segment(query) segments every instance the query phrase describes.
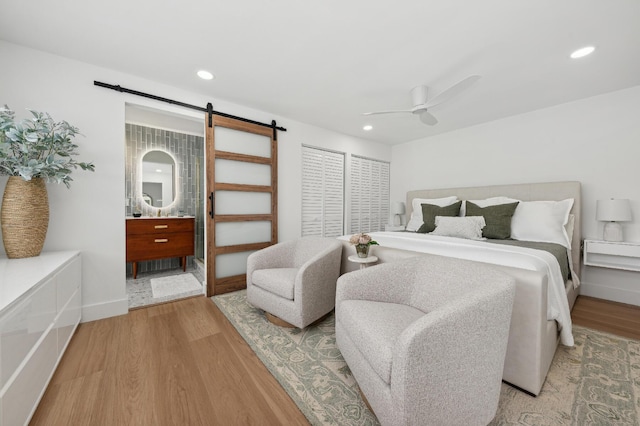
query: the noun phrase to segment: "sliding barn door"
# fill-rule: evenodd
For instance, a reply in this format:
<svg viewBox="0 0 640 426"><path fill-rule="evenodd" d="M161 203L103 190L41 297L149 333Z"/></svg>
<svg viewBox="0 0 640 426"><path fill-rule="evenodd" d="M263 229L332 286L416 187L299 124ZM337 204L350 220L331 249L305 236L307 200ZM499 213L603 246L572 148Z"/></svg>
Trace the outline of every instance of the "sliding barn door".
<svg viewBox="0 0 640 426"><path fill-rule="evenodd" d="M212 127L207 127L206 140L208 199L207 234L207 292L209 296L246 288L246 261L250 254L277 242L277 142L274 129L225 117L213 116Z"/></svg>

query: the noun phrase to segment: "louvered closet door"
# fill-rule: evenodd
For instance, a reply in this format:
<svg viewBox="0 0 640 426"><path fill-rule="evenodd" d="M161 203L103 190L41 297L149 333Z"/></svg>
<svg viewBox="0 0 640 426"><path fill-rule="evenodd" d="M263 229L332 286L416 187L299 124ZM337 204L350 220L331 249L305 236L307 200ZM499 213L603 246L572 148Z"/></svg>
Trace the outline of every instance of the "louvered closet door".
<svg viewBox="0 0 640 426"><path fill-rule="evenodd" d="M350 210L351 216L350 229L351 233L382 231L389 218L389 201L390 193L389 189L390 163L352 155L351 160L351 197Z"/></svg>
<svg viewBox="0 0 640 426"><path fill-rule="evenodd" d="M246 288L246 267L247 257L253 252L277 243L277 142L273 137L273 129L223 117L214 116L212 128L207 128L207 178L209 194L208 206L207 249L207 279L208 295L219 294Z"/></svg>
<svg viewBox="0 0 640 426"><path fill-rule="evenodd" d="M344 220L344 154L340 153L306 146L302 146L302 236L337 237L344 234L343 226Z"/></svg>

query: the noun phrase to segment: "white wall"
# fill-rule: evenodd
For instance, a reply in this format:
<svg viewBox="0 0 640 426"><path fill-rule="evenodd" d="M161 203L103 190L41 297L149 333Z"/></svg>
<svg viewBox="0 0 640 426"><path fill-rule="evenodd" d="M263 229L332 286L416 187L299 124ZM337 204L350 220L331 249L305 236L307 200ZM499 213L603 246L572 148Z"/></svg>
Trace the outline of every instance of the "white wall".
<svg viewBox="0 0 640 426"><path fill-rule="evenodd" d="M301 145L306 144L389 161L391 157L390 147L346 136L241 106L228 103L147 80L0 41L0 55L3 59L0 71L0 104L7 104L22 118L28 116L25 107L48 112L57 120L66 120L79 128L84 136L78 138L80 160L95 162L96 173L76 171L70 191L63 186L48 184L51 217L44 250L79 249L83 257L83 322L128 312L125 283L125 221L124 214L125 102L199 118L196 112L94 86L94 80L122 86L191 104L204 106L212 101L214 109L268 123L273 119L289 131L279 133L279 239L285 240L300 236L301 225ZM7 178L0 176L0 191L4 190Z"/></svg>
<svg viewBox="0 0 640 426"><path fill-rule="evenodd" d="M404 200L406 192L413 189L574 180L582 183L583 239L602 239L602 224L595 221L595 205L597 199L626 198L631 199L634 221L623 224L626 240L640 242L640 100L640 85L632 88L565 104L395 146L392 150L391 189L391 201ZM582 294L640 305L640 274L599 268L583 268Z"/></svg>

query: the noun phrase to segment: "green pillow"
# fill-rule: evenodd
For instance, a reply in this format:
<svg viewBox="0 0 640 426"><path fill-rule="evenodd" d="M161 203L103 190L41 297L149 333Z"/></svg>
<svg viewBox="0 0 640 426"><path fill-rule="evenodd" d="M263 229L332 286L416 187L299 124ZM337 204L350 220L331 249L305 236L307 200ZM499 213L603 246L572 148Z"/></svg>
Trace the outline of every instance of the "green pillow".
<svg viewBox="0 0 640 426"><path fill-rule="evenodd" d="M493 239L509 239L511 235L511 223L512 217L519 202L489 206L483 208L471 202L466 201L466 216L483 216L486 224L482 231L483 237Z"/></svg>
<svg viewBox="0 0 640 426"><path fill-rule="evenodd" d="M415 232L422 233L428 233L435 230L435 216L458 216L462 201L455 202L456 203L443 207L431 204L421 204L424 224Z"/></svg>

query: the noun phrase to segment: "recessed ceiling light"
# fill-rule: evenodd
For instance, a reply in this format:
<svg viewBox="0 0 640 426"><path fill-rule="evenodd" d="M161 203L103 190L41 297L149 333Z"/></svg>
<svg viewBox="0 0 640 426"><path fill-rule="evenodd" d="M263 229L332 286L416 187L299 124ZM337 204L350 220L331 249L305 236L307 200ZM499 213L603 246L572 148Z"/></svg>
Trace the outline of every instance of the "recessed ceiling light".
<svg viewBox="0 0 640 426"><path fill-rule="evenodd" d="M583 57L588 55L592 53L595 49L596 48L592 46L588 46L579 49L571 53L570 57L574 59Z"/></svg>
<svg viewBox="0 0 640 426"><path fill-rule="evenodd" d="M155 170L157 173L161 173L163 171L161 169L157 169Z"/></svg>
<svg viewBox="0 0 640 426"><path fill-rule="evenodd" d="M364 127L363 125L363 130L368 131L369 131L373 129L373 126L371 125L365 125Z"/></svg>
<svg viewBox="0 0 640 426"><path fill-rule="evenodd" d="M210 80L214 78L213 74L205 70L201 70L197 72L198 77L205 80Z"/></svg>

